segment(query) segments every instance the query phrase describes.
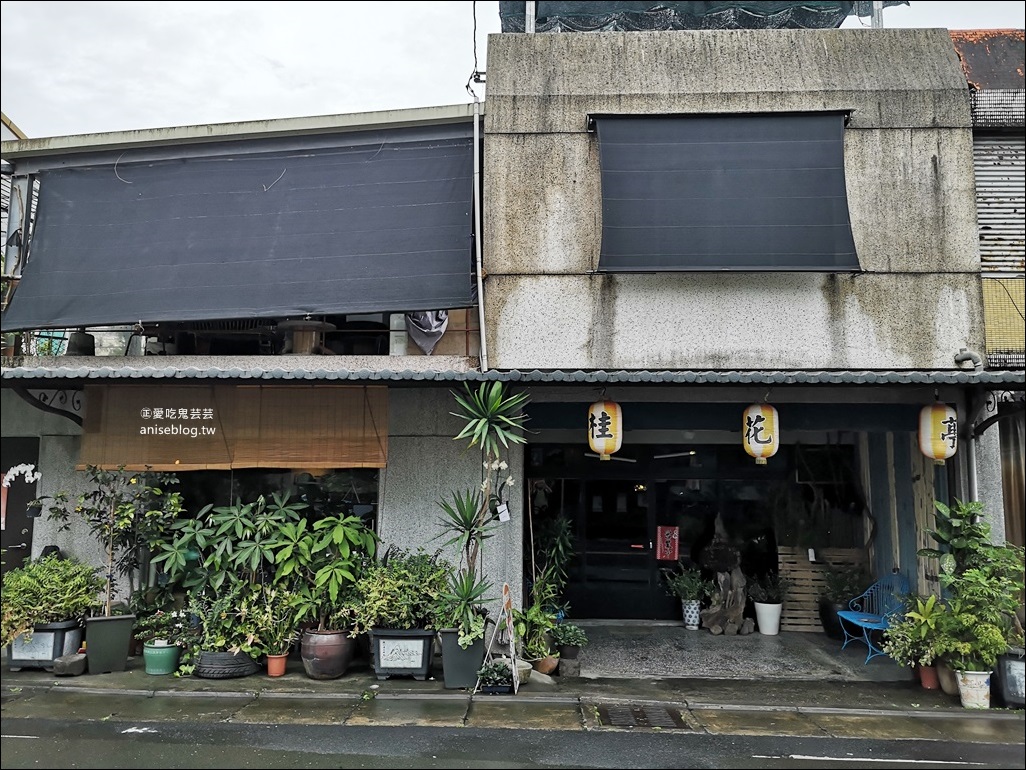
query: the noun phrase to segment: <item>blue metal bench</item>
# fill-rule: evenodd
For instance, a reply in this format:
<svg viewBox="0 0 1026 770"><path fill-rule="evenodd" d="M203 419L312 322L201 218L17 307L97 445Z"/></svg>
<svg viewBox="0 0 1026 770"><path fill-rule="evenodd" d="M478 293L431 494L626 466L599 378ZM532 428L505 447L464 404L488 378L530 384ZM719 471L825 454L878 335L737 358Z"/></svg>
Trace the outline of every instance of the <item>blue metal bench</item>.
<svg viewBox="0 0 1026 770"><path fill-rule="evenodd" d="M874 657L886 654L874 641L873 637L887 630L891 620L896 615L900 616L905 610L905 601L909 592L908 580L899 572L895 572L877 581L862 594L850 600L848 609L838 611L839 621L845 636L842 651L850 642L857 641L865 643L868 649L866 664Z"/></svg>

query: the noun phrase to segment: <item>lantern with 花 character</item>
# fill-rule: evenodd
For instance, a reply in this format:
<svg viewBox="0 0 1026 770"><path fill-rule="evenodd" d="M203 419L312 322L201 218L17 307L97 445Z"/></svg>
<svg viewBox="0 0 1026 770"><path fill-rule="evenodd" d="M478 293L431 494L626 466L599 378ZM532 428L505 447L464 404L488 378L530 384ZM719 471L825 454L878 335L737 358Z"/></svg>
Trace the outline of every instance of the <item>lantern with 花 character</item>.
<svg viewBox="0 0 1026 770"><path fill-rule="evenodd" d="M922 408L920 412L918 436L920 449L923 454L932 459L939 465L943 465L945 460L955 454L958 440L957 429L957 418L955 410L946 404L935 403Z"/></svg>
<svg viewBox="0 0 1026 770"><path fill-rule="evenodd" d="M620 449L622 441L622 414L619 404L611 401L601 400L590 405L588 416L588 438L590 448L599 455L601 460L609 460L611 455Z"/></svg>
<svg viewBox="0 0 1026 770"><path fill-rule="evenodd" d="M777 410L772 406L765 404L753 404L744 411L743 420L743 441L745 450L748 454L756 459L756 463L760 465L767 465L767 458L772 456L777 452L779 444L779 434Z"/></svg>

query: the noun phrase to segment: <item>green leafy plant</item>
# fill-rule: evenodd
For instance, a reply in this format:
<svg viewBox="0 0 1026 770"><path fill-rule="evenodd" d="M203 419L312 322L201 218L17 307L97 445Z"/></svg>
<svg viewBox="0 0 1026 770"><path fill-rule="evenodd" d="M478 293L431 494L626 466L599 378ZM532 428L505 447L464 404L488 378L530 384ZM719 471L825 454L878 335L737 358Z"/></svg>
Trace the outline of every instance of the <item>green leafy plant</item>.
<svg viewBox="0 0 1026 770"><path fill-rule="evenodd" d="M442 528L438 538L451 535L442 546L456 545L460 553L460 569L465 571L472 577L476 574L479 555L483 542L494 535L496 527L492 522L493 517L484 504L483 495L479 490L468 489L461 492L453 492L450 500L443 500L438 503L444 514L438 518Z"/></svg>
<svg viewBox="0 0 1026 770"><path fill-rule="evenodd" d="M778 573L769 573L748 582L748 595L757 603L778 604L783 602L791 586L791 581L785 576Z"/></svg>
<svg viewBox="0 0 1026 770"><path fill-rule="evenodd" d="M244 599L236 614L243 618L253 632L252 645L266 655L283 655L289 652L299 636L298 618L300 605L294 592L284 587L263 584Z"/></svg>
<svg viewBox="0 0 1026 770"><path fill-rule="evenodd" d="M0 596L2 608L2 648L23 634L30 638L33 626L72 620L80 620L99 606L98 597L107 584L99 575L97 569L76 559L52 555L27 561L22 567L13 569L4 575Z"/></svg>
<svg viewBox="0 0 1026 770"><path fill-rule="evenodd" d="M377 628L399 629L434 628L441 596L449 589L449 577L453 571L451 563L441 558L438 553L429 554L422 549L412 551L391 546L378 562L369 562L355 583L354 634Z"/></svg>
<svg viewBox="0 0 1026 770"><path fill-rule="evenodd" d="M484 637L487 612L483 604L486 594L491 588L491 584L477 580L472 573L465 571L458 571L451 574L448 588L439 594L439 601L435 623L437 628L455 628L458 632L458 642L461 648L466 649L475 641Z"/></svg>
<svg viewBox="0 0 1026 770"><path fill-rule="evenodd" d="M824 577L825 586L823 594L824 598L833 603L838 604L846 603L853 598L862 594L872 581L871 577L863 565L855 565L835 566L831 565L827 567Z"/></svg>
<svg viewBox="0 0 1026 770"><path fill-rule="evenodd" d="M140 567L151 548L158 544L176 524L184 508L181 494L168 489L179 481L173 473L131 472L120 468L112 472L89 465L86 471L92 489L73 498L70 494L62 491L51 497L41 497L31 502L29 507L46 508L49 518L58 522L59 531L67 531L76 519L84 520L106 555L106 585L104 609L107 616L115 615L114 599L117 593L116 574L126 577L132 593L138 588L137 579Z"/></svg>
<svg viewBox="0 0 1026 770"><path fill-rule="evenodd" d="M585 631L580 627L572 623L563 622L557 624L551 629L550 634L553 643L558 646L572 646L583 647L587 645L589 640Z"/></svg>
<svg viewBox="0 0 1026 770"><path fill-rule="evenodd" d="M316 621L318 631L329 630L330 620L343 620L349 625L347 618L354 596L346 590L355 586L363 568L376 553L378 538L359 516L336 514L320 519L311 525L305 517L284 523L270 542L277 568L273 579L276 585L291 585L295 593L294 601L299 621L309 618Z"/></svg>
<svg viewBox="0 0 1026 770"><path fill-rule="evenodd" d="M160 609L142 616L137 615L133 628L134 635L139 639L146 642L151 642L155 640L166 640L169 644L178 645L186 641L189 635L189 616L184 609Z"/></svg>
<svg viewBox="0 0 1026 770"><path fill-rule="evenodd" d="M308 507L304 502L291 501L289 493L273 494L270 499L262 495L245 504L240 498L232 505L215 507L211 505L204 506L194 517L175 522L171 537L156 544L157 555L151 561L163 567L172 581L179 582L187 589L204 591L207 586L219 591L226 582L244 582L254 584L266 581L273 572L282 532L288 525L304 520L302 512Z"/></svg>
<svg viewBox="0 0 1026 770"><path fill-rule="evenodd" d="M494 660L486 662L477 673L480 685L487 687L503 687L507 686L512 687L514 675L511 662L508 660Z"/></svg>
<svg viewBox="0 0 1026 770"><path fill-rule="evenodd" d="M700 569L688 566L682 561L678 561L678 566L674 569L665 568L661 570L667 593L681 600L702 600L711 595L715 587L711 580L704 579Z"/></svg>
<svg viewBox="0 0 1026 770"><path fill-rule="evenodd" d="M932 665L938 654L938 642L945 607L935 594L924 599L920 597L914 597L915 606L904 613L903 618L891 624L884 634L882 649L886 653L900 665L912 667L918 665L927 666Z"/></svg>
<svg viewBox="0 0 1026 770"><path fill-rule="evenodd" d="M182 638L183 654L183 667L188 665L199 651L241 652L255 656L262 652L257 643L258 629L248 609L255 588L246 582L224 584L216 593L209 585L203 590L190 592L185 608L188 623Z"/></svg>

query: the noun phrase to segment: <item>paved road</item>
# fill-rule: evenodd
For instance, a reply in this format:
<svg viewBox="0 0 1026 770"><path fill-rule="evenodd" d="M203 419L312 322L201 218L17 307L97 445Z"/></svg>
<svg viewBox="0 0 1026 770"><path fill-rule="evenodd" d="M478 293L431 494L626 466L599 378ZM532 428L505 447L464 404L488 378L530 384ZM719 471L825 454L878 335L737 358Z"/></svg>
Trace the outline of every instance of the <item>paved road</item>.
<svg viewBox="0 0 1026 770"><path fill-rule="evenodd" d="M1021 719L982 719L974 715L916 716L739 709L674 709L660 703L645 714L650 724L663 721L669 726L612 727L610 721L623 723L629 715L615 712L616 704L533 703L493 697L468 703L465 699L376 698L371 700L250 697L198 694L170 697L89 692L81 689L11 692L4 695L1 768L127 768L437 768L550 767L641 768L775 768L852 767L1023 768L1023 727Z"/></svg>

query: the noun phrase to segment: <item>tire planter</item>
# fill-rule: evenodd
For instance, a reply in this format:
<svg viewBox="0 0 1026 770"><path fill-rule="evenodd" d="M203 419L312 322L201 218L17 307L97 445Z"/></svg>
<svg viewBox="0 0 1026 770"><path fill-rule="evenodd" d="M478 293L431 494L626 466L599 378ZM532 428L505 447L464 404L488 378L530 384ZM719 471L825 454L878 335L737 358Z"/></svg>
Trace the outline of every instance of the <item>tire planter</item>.
<svg viewBox="0 0 1026 770"><path fill-rule="evenodd" d="M201 651L197 654L193 674L198 677L212 679L222 679L242 677L254 674L259 670L259 666L253 658L242 652L236 653L220 651Z"/></svg>
<svg viewBox="0 0 1026 770"><path fill-rule="evenodd" d="M336 679L345 674L355 655L358 645L357 640L350 637L348 630L338 630L324 631L308 630L303 633L300 644L303 666L308 677L319 680Z"/></svg>

